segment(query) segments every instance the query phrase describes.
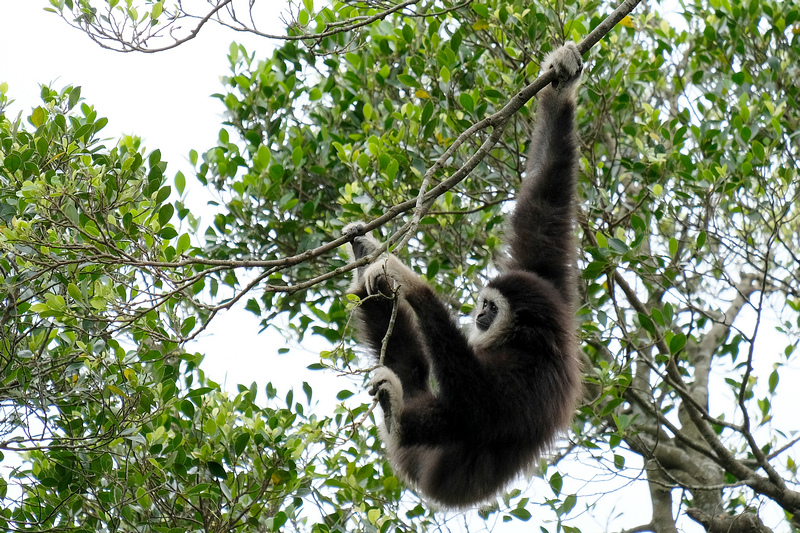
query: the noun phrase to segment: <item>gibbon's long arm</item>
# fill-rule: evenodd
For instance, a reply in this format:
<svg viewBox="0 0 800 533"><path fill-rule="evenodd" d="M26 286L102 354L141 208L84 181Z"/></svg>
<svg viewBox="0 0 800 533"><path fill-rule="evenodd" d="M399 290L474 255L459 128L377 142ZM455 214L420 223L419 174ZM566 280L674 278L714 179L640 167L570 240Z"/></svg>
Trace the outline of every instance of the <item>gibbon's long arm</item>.
<svg viewBox="0 0 800 533"><path fill-rule="evenodd" d="M525 178L517 199L517 205L510 219L511 234L509 245L513 262L512 267L533 272L553 283L560 292L569 300L573 298L575 247L573 233L575 178L578 160L577 141L574 130L575 100L574 87L555 88L551 85L539 92L537 114L529 152Z"/></svg>
<svg viewBox="0 0 800 533"><path fill-rule="evenodd" d="M439 397L447 397L450 402L459 404L465 408L470 407L476 397L474 390L486 390L489 385L486 378L486 370L476 357L465 336L442 301L436 296L430 287L426 286L409 292L404 296L420 319L419 323L420 331L425 339L432 365L433 372L440 391Z"/></svg>

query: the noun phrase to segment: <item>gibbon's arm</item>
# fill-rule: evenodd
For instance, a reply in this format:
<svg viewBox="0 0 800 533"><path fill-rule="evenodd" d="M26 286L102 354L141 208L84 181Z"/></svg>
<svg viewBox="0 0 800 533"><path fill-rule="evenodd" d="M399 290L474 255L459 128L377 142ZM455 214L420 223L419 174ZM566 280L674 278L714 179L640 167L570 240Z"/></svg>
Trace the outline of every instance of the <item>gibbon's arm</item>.
<svg viewBox="0 0 800 533"><path fill-rule="evenodd" d="M434 374L439 387L439 396L447 399L448 404L460 405L465 407L477 397L475 390L486 390L489 386L486 369L477 358L466 337L447 308L430 287L426 284L412 291L407 292L404 296L419 318L419 326L431 359Z"/></svg>
<svg viewBox="0 0 800 533"><path fill-rule="evenodd" d="M539 93L537 116L531 142L525 178L518 195L516 207L510 219L511 227L510 251L513 267L531 271L550 281L568 298L572 297L573 271L576 253L573 232L575 184L578 158L577 143L574 124L575 106L575 89L582 67L580 54L574 44L569 44L549 55L542 68L557 68L560 80L557 87L551 84Z"/></svg>

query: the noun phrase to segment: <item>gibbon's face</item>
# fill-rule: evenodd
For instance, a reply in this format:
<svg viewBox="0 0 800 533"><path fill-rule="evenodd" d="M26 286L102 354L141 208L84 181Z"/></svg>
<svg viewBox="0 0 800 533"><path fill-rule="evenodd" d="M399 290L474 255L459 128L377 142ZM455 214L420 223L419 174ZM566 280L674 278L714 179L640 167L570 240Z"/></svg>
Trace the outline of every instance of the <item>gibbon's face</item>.
<svg viewBox="0 0 800 533"><path fill-rule="evenodd" d="M513 316L508 299L493 287L485 287L479 296L473 316L473 325L469 337L470 344L474 347L488 349L504 341L513 323Z"/></svg>
<svg viewBox="0 0 800 533"><path fill-rule="evenodd" d="M482 304L475 318L475 324L478 329L482 331L487 331L497 316L499 309L496 303L492 299L486 298L481 298Z"/></svg>

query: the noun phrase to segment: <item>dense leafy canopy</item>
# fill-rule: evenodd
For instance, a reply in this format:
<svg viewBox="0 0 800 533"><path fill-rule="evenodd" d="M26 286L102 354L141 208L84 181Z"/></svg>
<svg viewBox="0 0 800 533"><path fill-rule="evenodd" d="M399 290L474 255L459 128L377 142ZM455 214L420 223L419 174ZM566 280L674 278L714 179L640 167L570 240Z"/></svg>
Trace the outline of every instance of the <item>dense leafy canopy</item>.
<svg viewBox="0 0 800 533"><path fill-rule="evenodd" d="M346 223L394 214L381 225L383 235L409 239L397 252L434 285L457 313L467 313L502 240L503 221L517 188L535 104L521 108L468 177L438 196L428 210L392 208L416 198L430 168L431 188L456 173L493 132L481 129L437 167L436 162L462 132L503 106L538 74L541 57L563 40L581 40L611 9L605 2L408 2L402 10L383 3L315 3L305 0L272 57L256 57L236 43L229 50L231 70L218 97L227 114L216 146L189 154L199 180L219 195L212 224L205 228L184 206L186 177L170 175L158 151L143 153L136 138L125 137L109 148L98 134L107 121L81 99L79 87L42 88L42 104L21 121L5 115L7 89L0 84L0 376L3 460L17 465L0 483L2 529L131 531L424 530L439 527L489 528L497 521L536 520L546 531L590 529L579 510L603 507L609 485L580 482L598 470L618 488L632 478L647 477L653 515L615 521L612 527L664 532L691 527L731 531L759 520L779 532L800 524L795 421L779 403L796 392L782 378L796 366L800 335L800 226L798 212L800 5L797 1L716 0L684 2L666 19L655 2L640 6L590 52L579 99L582 301L578 318L588 389L571 433L538 474L546 481L523 493L526 483L469 519L438 512L404 490L382 459L369 405L356 404L343 393L334 412L310 412L312 389L297 378L305 399L279 398L269 384L267 406L257 405L255 384L227 395L202 372L202 356L182 349L222 309L241 301L268 326L284 312L297 339L314 332L332 343L317 366L359 376L368 365L351 351L345 258L333 243ZM97 39L127 49L148 49L147 34L193 18L167 2L51 1L54 10ZM258 32L232 11L218 10L218 22ZM415 212L421 224L405 236Z"/></svg>

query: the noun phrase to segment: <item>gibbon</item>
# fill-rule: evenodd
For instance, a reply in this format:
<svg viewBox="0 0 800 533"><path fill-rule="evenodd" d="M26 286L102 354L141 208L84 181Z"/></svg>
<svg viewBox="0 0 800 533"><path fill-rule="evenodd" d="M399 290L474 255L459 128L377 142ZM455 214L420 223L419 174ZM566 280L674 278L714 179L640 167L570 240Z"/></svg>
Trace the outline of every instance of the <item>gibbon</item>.
<svg viewBox="0 0 800 533"><path fill-rule="evenodd" d="M569 43L547 56L542 69L555 69L557 80L541 91L526 171L508 227L508 256L498 275L479 294L470 333L463 333L449 311L430 286L393 255L357 270L351 291L362 299L358 312L358 339L378 358L395 304L391 296L397 294L395 322L386 346L384 363L372 373L370 393L377 396L385 420L380 430L389 458L398 476L442 507L459 508L481 503L496 495L516 476L533 465L571 421L582 388L574 322L576 291L576 245L573 234L578 153L574 122L576 85L584 64L575 43ZM354 234L350 251L354 260L374 252L379 244L356 223L343 229ZM431 371L436 382L435 391L431 386Z"/></svg>

